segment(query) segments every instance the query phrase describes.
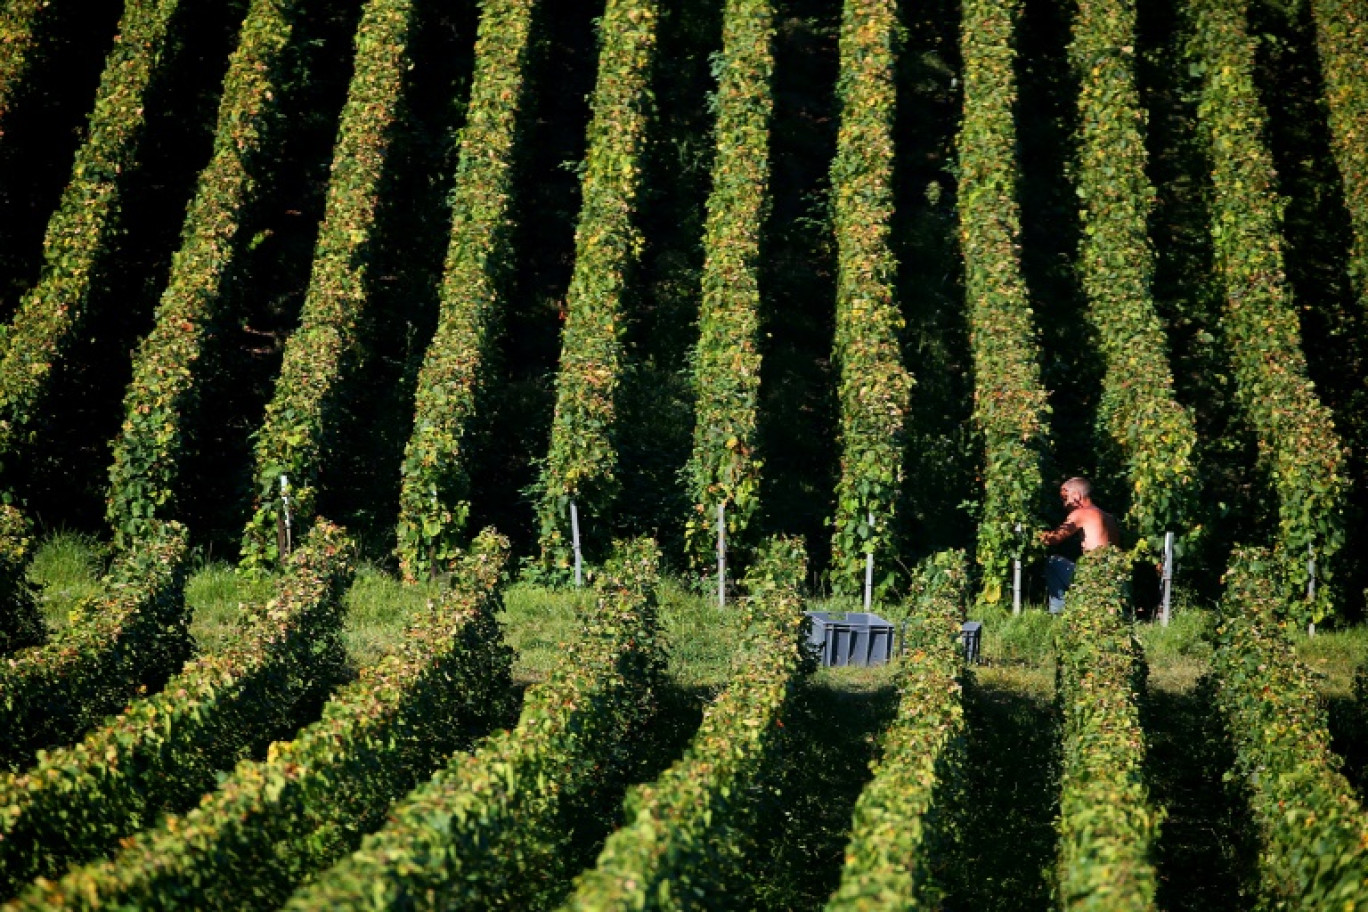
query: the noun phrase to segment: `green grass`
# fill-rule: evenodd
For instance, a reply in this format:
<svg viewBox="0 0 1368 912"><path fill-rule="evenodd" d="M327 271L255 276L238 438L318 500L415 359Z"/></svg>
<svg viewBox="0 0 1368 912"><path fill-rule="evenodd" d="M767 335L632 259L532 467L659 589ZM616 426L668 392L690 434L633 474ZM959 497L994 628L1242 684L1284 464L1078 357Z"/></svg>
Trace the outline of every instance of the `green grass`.
<svg viewBox="0 0 1368 912"><path fill-rule="evenodd" d="M55 632L67 627L72 609L83 600L98 595L100 590L99 580L106 567L105 549L96 539L85 534L63 531L49 536L36 550L27 571L28 579L38 588L38 603L48 630Z"/></svg>
<svg viewBox="0 0 1368 912"><path fill-rule="evenodd" d="M203 565L191 572L186 585L186 602L191 612L191 634L200 653L210 653L220 650L241 628L246 605L263 604L270 598L273 584L269 578L248 579L238 574L232 566L220 561Z"/></svg>

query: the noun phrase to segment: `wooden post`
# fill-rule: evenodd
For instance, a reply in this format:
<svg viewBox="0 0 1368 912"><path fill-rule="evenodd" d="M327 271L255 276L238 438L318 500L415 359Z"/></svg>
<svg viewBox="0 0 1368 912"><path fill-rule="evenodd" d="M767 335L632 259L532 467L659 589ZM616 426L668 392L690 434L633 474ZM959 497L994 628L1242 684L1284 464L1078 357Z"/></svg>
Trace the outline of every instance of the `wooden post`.
<svg viewBox="0 0 1368 912"><path fill-rule="evenodd" d="M1015 527L1017 538L1017 548L1013 563L1013 614L1018 616L1021 612L1021 578L1022 572L1021 549L1021 536L1023 528L1021 523L1017 523Z"/></svg>
<svg viewBox="0 0 1368 912"><path fill-rule="evenodd" d="M1172 584L1174 572L1174 532L1165 532L1161 584L1161 625L1167 627L1170 621L1171 613L1171 604Z"/></svg>
<svg viewBox="0 0 1368 912"><path fill-rule="evenodd" d="M572 540L574 556L575 587L582 587L582 561L580 535L577 507L573 499L570 503L570 510L572 530Z"/></svg>
<svg viewBox="0 0 1368 912"><path fill-rule="evenodd" d="M717 586L718 608L725 608L726 549L725 504L720 502L717 509Z"/></svg>
<svg viewBox="0 0 1368 912"><path fill-rule="evenodd" d="M872 581L874 561L874 556L872 548L867 551L866 558L864 597L864 609L867 613L871 610L872 600ZM870 529L871 537L873 533L873 518L872 513L867 514L867 523Z"/></svg>

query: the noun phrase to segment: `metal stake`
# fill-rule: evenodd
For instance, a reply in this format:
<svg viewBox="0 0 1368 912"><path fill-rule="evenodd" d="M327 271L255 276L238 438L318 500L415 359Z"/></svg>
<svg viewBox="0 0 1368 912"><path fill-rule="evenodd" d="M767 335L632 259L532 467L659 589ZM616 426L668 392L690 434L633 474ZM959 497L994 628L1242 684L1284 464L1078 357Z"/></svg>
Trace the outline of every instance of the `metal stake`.
<svg viewBox="0 0 1368 912"><path fill-rule="evenodd" d="M1308 573L1308 580L1307 597L1308 603L1314 603L1316 596L1316 563L1313 543L1308 543L1307 551L1308 555L1307 567ZM1313 622L1308 624L1308 637L1314 637L1315 633L1315 624Z"/></svg>
<svg viewBox="0 0 1368 912"><path fill-rule="evenodd" d="M570 510L572 530L572 539L574 556L575 587L582 587L582 561L580 535L577 507L573 499L570 503Z"/></svg>
<svg viewBox="0 0 1368 912"><path fill-rule="evenodd" d="M285 538L285 556L289 556L292 552L292 522L289 493L289 485L287 476L283 473L280 477L280 485L284 514Z"/></svg>
<svg viewBox="0 0 1368 912"><path fill-rule="evenodd" d="M725 503L719 503L717 510L717 575L718 579L717 586L718 608L725 607L726 550Z"/></svg>
<svg viewBox="0 0 1368 912"><path fill-rule="evenodd" d="M1174 570L1174 532L1165 532L1161 586L1161 625L1167 627L1170 621L1172 585Z"/></svg>
<svg viewBox="0 0 1368 912"><path fill-rule="evenodd" d="M1018 616L1021 612L1021 578L1022 574L1021 545L1020 538L1023 530L1022 523L1016 523L1015 530L1017 537L1017 552L1013 561L1013 614Z"/></svg>
<svg viewBox="0 0 1368 912"><path fill-rule="evenodd" d="M872 601L872 581L874 561L873 549L867 551L866 558L864 598L864 611L870 612ZM872 512L867 515L867 521L872 537L873 531L873 519Z"/></svg>

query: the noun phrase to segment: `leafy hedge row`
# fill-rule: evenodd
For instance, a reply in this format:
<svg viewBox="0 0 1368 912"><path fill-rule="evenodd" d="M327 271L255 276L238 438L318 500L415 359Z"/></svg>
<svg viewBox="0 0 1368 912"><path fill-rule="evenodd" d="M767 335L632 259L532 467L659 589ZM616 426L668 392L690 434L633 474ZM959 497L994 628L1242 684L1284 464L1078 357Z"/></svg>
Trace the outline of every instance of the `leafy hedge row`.
<svg viewBox="0 0 1368 912"><path fill-rule="evenodd" d="M51 4L49 0L11 0L0 11L0 140L3 139L6 119L11 107L22 88L39 43L42 19Z"/></svg>
<svg viewBox="0 0 1368 912"><path fill-rule="evenodd" d="M770 122L774 104L772 90L774 17L773 0L728 0L723 15L723 48L714 65L718 72L716 146L705 231L698 342L692 359L695 418L692 453L685 472L695 509L686 522L686 548L696 571L705 567L714 547L717 507L724 504L728 540L744 548L746 531L759 505L761 462L756 452L761 357L759 347L761 297L758 282L760 238L768 198Z"/></svg>
<svg viewBox="0 0 1368 912"><path fill-rule="evenodd" d="M302 706L313 704L340 675L345 656L341 641L342 594L351 577L354 562L350 545L339 529L320 521L292 560L270 603L252 608L243 638L221 652L194 659L155 696L135 701L119 716L72 747L49 752L26 774L4 778L0 785L0 891L7 896L34 877L59 875L69 864L99 857L130 833L152 824L162 810L182 810L215 784L218 771L295 729ZM42 895L55 904L61 889L53 888Z"/></svg>
<svg viewBox="0 0 1368 912"><path fill-rule="evenodd" d="M125 420L114 447L106 512L118 544L127 545L153 519L175 516L174 489L185 444L184 421L195 404L201 378L196 366L215 331L226 286L247 243L243 216L260 191L261 173L271 154L291 62L287 56L298 0L252 0L223 84L212 158L201 174L183 227L181 245L172 261L169 280L157 310L154 328L141 342L134 363L134 377L124 397Z"/></svg>
<svg viewBox="0 0 1368 912"><path fill-rule="evenodd" d="M505 646L494 613L508 542L487 532L474 544L472 556L457 568L458 588L441 596L408 628L402 653L386 656L324 706L322 717L289 742L272 744L265 761L243 761L223 784L194 809L132 839L113 859L72 871L56 886L39 885L23 896L24 905L37 908L59 900L74 908L96 908L111 904L149 909L188 908L277 909L300 880L354 849L363 834L383 824L389 804L427 776L438 763L509 712L512 650Z"/></svg>
<svg viewBox="0 0 1368 912"><path fill-rule="evenodd" d="M1212 664L1219 706L1235 748L1235 770L1247 787L1251 809L1262 838L1259 862L1263 899L1269 908L1328 910L1364 909L1368 899L1368 816L1349 782L1339 772L1341 761L1331 750L1326 714L1310 672L1296 657L1287 632L1276 619L1283 606L1272 583L1277 568L1266 550L1244 549L1234 553L1222 607L1223 619Z"/></svg>
<svg viewBox="0 0 1368 912"><path fill-rule="evenodd" d="M837 591L856 591L862 581L866 552L890 559L895 549L889 535L903 477L904 426L911 403L912 377L901 362L900 336L905 324L892 292L897 266L890 245L893 198L895 68L899 27L895 0L845 0L842 20L838 93L841 104L841 120L831 172L838 267L834 358L840 368L841 473L836 492L831 577Z"/></svg>
<svg viewBox="0 0 1368 912"><path fill-rule="evenodd" d="M1032 527L1042 483L1041 462L1048 448L1048 405L1036 355L1039 345L1020 265L1015 126L1012 113L1016 99L1013 40L1014 21L1020 10L1020 0L967 0L962 5L961 48L964 71L964 109L958 143L960 231L975 374L974 423L984 439L983 498L976 558L982 577L981 599L993 604L1002 598L1016 541L1015 524Z"/></svg>
<svg viewBox="0 0 1368 912"><path fill-rule="evenodd" d="M1204 74L1198 118L1207 137L1215 190L1211 230L1217 268L1227 296L1223 324L1237 383L1237 398L1257 436L1260 462L1278 498L1279 527L1276 539L1281 583L1299 623L1319 622L1334 612L1333 586L1319 584L1314 605L1296 598L1306 588L1308 547L1313 550L1320 575L1329 583L1333 558L1344 540L1345 451L1327 407L1320 401L1307 374L1297 311L1284 270L1280 224L1283 206L1276 193L1276 173L1262 132L1267 119L1252 77L1254 47L1246 29L1243 5L1236 0L1193 0L1186 7L1193 20L1192 65Z"/></svg>
<svg viewBox="0 0 1368 912"><path fill-rule="evenodd" d="M1365 126L1368 122L1368 13L1368 5L1362 0L1312 0L1311 9L1314 17L1331 141L1353 230L1349 267L1360 302L1368 310L1368 142L1365 138Z"/></svg>
<svg viewBox="0 0 1368 912"><path fill-rule="evenodd" d="M1145 174L1144 115L1135 83L1135 0L1091 0L1078 4L1069 59L1081 86L1078 104L1080 126L1078 162L1075 180L1083 226L1078 260L1089 303L1088 316L1095 329L1106 366L1098 419L1127 466L1131 491L1126 525L1157 550L1166 531L1185 533L1194 513L1197 485L1194 455L1196 436L1192 415L1174 397L1165 332L1151 294L1156 257L1147 236L1147 224L1156 195Z"/></svg>
<svg viewBox="0 0 1368 912"><path fill-rule="evenodd" d="M38 609L34 590L26 575L32 544L31 525L21 511L8 504L0 504L0 662L7 655L20 649L40 645L46 637L46 629Z"/></svg>
<svg viewBox="0 0 1368 912"><path fill-rule="evenodd" d="M514 191L513 165L528 65L535 0L485 0L475 50L474 74L452 199L453 218L442 286L438 328L428 347L417 384L414 427L404 455L396 549L403 578L413 580L441 567L455 555L468 515L469 482L464 447L470 423L478 408L499 305L499 283L510 264L510 208Z"/></svg>
<svg viewBox="0 0 1368 912"><path fill-rule="evenodd" d="M80 735L108 714L119 711L141 687L156 688L178 671L192 651L183 587L188 574L186 531L176 523L152 527L137 549L124 554L102 582L102 593L81 603L74 612L70 627L44 644L0 660L0 730L6 733L0 748L0 763L14 770L32 763L34 749L60 744Z"/></svg>
<svg viewBox="0 0 1368 912"><path fill-rule="evenodd" d="M778 538L767 543L744 580L749 595L742 608L746 640L730 684L709 707L685 755L654 782L632 788L625 801L626 825L608 838L594 868L578 877L574 893L561 908L572 910L725 908L747 860L738 846L753 836L757 797L779 764L778 751L783 742L783 717L804 661L800 640L805 621L799 589L807 568L801 542Z"/></svg>
<svg viewBox="0 0 1368 912"><path fill-rule="evenodd" d="M653 543L636 542L618 553L595 578L597 606L584 616L585 631L546 680L527 692L518 725L484 740L473 755L458 755L431 780L391 809L389 825L364 840L360 849L294 896L287 908L304 910L416 908L469 909L542 907L564 885L567 834L562 816L613 786L647 727L664 668L654 601L658 556Z"/></svg>
<svg viewBox="0 0 1368 912"><path fill-rule="evenodd" d="M168 32L181 7L181 0L127 0L118 28L118 35L106 62L85 141L78 151L58 208L48 224L44 241L44 262L39 281L25 294L11 323L0 332L0 455L10 451L31 420L39 414L51 372L80 328L94 288L99 261L118 232L124 174L137 166L149 87L162 70L168 49Z"/></svg>
<svg viewBox="0 0 1368 912"><path fill-rule="evenodd" d="M615 399L621 372L624 291L628 274L639 254L642 240L633 222L651 101L650 70L655 51L658 13L656 0L608 0L599 27L601 48L588 135L581 208L575 237L575 264L566 300L560 364L556 380L557 395L548 455L540 480L540 500L537 510L542 561L547 570L563 574L572 561L569 501L576 500L581 516L595 517L600 527L607 520L616 494Z"/></svg>
<svg viewBox="0 0 1368 912"><path fill-rule="evenodd" d="M1145 685L1146 670L1143 655L1124 614L1131 562L1128 554L1115 546L1085 554L1079 564L1056 637L1057 698L1061 709L1063 737L1059 816L1058 896L1064 909L1113 910L1155 908L1156 875L1152 856L1162 815L1151 805L1144 779L1145 743L1138 704Z"/></svg>
<svg viewBox="0 0 1368 912"><path fill-rule="evenodd" d="M962 550L937 554L923 567L897 679L900 696L897 716L883 738L882 756L856 804L839 887L826 906L829 911L877 908L936 908L941 899L935 876L950 840L954 838L953 811L967 767L967 729L962 700L963 659L958 640L968 591L967 557Z"/></svg>
<svg viewBox="0 0 1368 912"><path fill-rule="evenodd" d="M358 359L358 335L369 294L368 266L378 241L376 221L388 155L398 126L402 91L410 64L408 44L414 20L413 0L366 0L356 32L353 71L339 125L323 220L316 244L309 288L301 312L299 326L286 344L282 366L262 427L255 434L256 505L243 535L241 563L249 571L271 566L280 559L277 531L284 519L279 486L281 475L288 476L295 529L300 533L313 522L318 479L329 435L342 407L338 389Z"/></svg>

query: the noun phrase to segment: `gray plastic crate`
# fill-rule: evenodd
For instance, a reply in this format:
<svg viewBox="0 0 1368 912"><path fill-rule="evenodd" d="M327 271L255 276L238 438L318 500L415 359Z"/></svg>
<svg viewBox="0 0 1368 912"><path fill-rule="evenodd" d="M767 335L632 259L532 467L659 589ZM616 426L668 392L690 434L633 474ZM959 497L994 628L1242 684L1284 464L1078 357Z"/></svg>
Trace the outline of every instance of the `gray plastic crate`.
<svg viewBox="0 0 1368 912"><path fill-rule="evenodd" d="M886 664L893 651L894 625L872 613L860 612L839 613L807 611L806 615L812 620L808 642L809 646L819 657L821 664L827 666L871 666Z"/></svg>

